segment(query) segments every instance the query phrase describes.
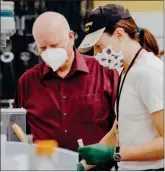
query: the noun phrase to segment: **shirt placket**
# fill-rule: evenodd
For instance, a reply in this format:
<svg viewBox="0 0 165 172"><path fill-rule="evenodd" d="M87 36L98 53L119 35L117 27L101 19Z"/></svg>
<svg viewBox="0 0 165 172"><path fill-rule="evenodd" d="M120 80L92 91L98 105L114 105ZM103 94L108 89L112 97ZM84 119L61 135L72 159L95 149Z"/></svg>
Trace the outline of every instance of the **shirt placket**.
<svg viewBox="0 0 165 172"><path fill-rule="evenodd" d="M64 82L66 81L62 80L60 84L60 94L61 104L61 108L62 122L62 131L63 129L64 133L68 133L67 124L67 117L68 115L66 107L67 100L68 98L65 92L64 85L65 85Z"/></svg>

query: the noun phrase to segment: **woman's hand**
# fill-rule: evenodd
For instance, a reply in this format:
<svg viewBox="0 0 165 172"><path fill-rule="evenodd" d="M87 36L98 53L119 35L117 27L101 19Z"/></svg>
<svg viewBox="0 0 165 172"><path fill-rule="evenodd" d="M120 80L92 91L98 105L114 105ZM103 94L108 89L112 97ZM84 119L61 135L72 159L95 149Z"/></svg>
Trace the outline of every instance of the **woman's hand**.
<svg viewBox="0 0 165 172"><path fill-rule="evenodd" d="M103 146L105 145L99 144L95 144L91 145L78 148L78 151L80 155L81 156L85 159L87 164L96 165L104 163L108 161L113 161L114 151L115 151L115 147Z"/></svg>

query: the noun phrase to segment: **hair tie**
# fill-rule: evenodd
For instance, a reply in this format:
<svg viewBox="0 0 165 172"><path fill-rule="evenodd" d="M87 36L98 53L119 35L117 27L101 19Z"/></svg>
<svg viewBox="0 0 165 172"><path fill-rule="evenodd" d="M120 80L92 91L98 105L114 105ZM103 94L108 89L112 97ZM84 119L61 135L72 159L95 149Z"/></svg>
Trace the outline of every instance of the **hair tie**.
<svg viewBox="0 0 165 172"><path fill-rule="evenodd" d="M141 28L139 26L137 29L138 34L140 34L141 30Z"/></svg>

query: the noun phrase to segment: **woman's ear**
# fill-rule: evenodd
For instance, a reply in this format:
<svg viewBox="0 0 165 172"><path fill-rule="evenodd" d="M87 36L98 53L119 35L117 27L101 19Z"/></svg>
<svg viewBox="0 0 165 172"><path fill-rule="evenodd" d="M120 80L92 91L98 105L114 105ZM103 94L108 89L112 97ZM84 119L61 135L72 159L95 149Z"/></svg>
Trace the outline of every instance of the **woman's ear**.
<svg viewBox="0 0 165 172"><path fill-rule="evenodd" d="M123 28L117 28L114 33L115 37L120 40L124 38L125 32Z"/></svg>

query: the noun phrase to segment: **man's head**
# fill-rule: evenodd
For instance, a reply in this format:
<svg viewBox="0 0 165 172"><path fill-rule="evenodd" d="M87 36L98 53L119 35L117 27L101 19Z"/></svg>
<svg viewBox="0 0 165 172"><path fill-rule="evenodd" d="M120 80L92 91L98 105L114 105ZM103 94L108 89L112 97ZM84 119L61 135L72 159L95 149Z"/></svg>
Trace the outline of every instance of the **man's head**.
<svg viewBox="0 0 165 172"><path fill-rule="evenodd" d="M41 56L42 58L42 53L43 55L45 51L49 49L53 50L59 48L63 48L67 53L67 61L64 63L68 63L67 62L72 55L73 51L74 39L74 33L71 31L68 23L64 16L58 13L54 12L45 12L38 17L34 23L32 31L39 53ZM56 54L54 54L54 58L56 58Z"/></svg>

